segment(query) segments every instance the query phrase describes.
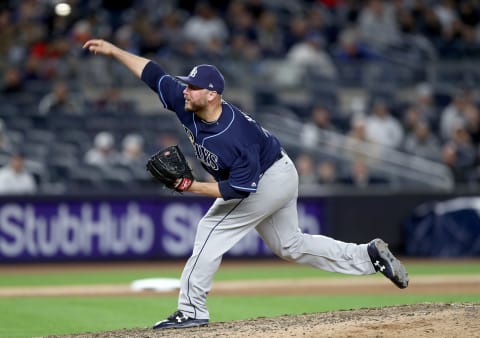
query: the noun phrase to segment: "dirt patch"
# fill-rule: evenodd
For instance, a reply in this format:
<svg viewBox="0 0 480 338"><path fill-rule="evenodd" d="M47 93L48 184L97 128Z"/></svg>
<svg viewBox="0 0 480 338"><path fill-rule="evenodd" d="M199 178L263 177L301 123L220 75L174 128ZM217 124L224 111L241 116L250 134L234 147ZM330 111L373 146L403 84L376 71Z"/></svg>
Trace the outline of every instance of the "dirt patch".
<svg viewBox="0 0 480 338"><path fill-rule="evenodd" d="M329 312L314 314L294 315L271 318L260 318L248 320L212 323L207 327L187 329L172 329L155 331L150 329L131 329L91 334L67 335L62 337L88 338L93 337L163 337L180 338L189 337L194 338L225 337L232 338L255 337L261 338L272 337L316 337L460 337L480 337L480 304L459 303L453 304L428 304L423 304Z"/></svg>

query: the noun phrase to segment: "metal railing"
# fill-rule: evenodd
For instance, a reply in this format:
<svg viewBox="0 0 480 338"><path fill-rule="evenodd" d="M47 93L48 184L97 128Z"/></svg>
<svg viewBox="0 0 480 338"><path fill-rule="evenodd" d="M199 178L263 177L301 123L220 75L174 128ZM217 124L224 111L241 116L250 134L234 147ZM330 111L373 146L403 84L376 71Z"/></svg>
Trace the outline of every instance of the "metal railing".
<svg viewBox="0 0 480 338"><path fill-rule="evenodd" d="M423 187L445 191L451 191L454 187L454 181L451 171L443 164L377 144L358 140L336 132L322 130L318 143L313 146L302 146L304 150L319 157L325 157L348 163L359 157L367 164L369 168L390 177L397 178L411 183L411 186ZM303 122L292 117L273 113L263 113L260 117L263 126L278 136L286 147L292 147L298 149L300 144L300 137L303 127Z"/></svg>

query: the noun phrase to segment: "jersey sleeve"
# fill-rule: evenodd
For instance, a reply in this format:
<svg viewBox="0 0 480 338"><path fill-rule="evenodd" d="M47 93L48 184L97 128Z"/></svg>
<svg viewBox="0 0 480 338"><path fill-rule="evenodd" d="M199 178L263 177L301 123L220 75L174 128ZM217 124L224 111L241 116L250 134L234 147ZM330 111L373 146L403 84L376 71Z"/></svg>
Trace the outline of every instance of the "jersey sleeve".
<svg viewBox="0 0 480 338"><path fill-rule="evenodd" d="M184 104L183 92L184 86L173 77L165 72L157 63L150 61L144 68L141 75L141 79L154 91L159 95L160 100L165 108L174 111L178 111L182 109Z"/></svg>

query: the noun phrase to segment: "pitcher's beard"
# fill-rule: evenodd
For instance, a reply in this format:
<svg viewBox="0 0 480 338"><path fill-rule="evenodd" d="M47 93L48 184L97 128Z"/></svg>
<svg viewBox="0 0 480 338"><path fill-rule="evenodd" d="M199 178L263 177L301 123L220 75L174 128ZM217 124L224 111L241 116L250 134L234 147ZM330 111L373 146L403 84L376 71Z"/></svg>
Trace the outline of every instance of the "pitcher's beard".
<svg viewBox="0 0 480 338"><path fill-rule="evenodd" d="M185 101L184 109L189 112L195 112L200 110L204 108L203 106L196 105L191 103L191 101Z"/></svg>

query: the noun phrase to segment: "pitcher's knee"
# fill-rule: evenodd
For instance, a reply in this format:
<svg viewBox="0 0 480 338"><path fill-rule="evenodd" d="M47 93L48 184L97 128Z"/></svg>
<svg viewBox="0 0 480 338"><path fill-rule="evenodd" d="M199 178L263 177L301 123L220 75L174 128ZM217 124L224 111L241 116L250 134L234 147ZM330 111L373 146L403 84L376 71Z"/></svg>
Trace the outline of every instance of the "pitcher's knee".
<svg viewBox="0 0 480 338"><path fill-rule="evenodd" d="M301 235L297 235L293 239L286 244L288 245L283 246L281 250L280 255L283 259L290 261L295 261L299 259L303 254L303 251L301 250L303 241Z"/></svg>

